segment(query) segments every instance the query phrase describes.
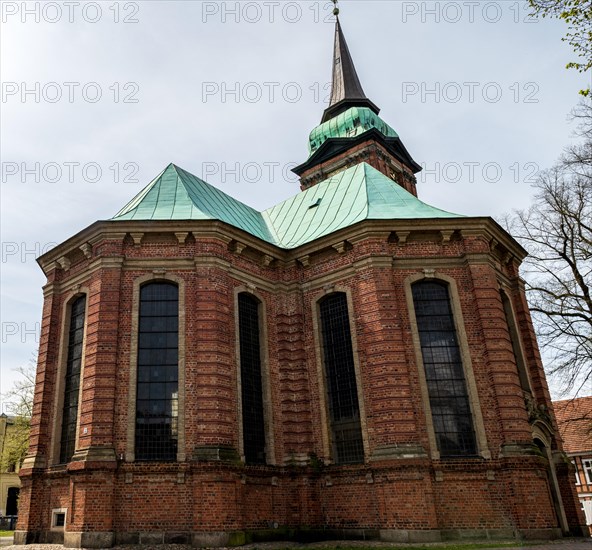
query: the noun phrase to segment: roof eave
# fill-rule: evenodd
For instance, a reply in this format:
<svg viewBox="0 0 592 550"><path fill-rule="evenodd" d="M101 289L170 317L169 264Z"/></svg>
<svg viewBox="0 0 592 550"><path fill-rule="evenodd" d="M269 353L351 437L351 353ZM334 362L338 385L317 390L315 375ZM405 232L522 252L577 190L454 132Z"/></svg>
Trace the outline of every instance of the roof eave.
<svg viewBox="0 0 592 550"><path fill-rule="evenodd" d="M322 124L353 107L368 108L377 115L380 113L380 109L368 98L356 99L346 98L327 108L324 112L321 123Z"/></svg>
<svg viewBox="0 0 592 550"><path fill-rule="evenodd" d="M504 247L521 263L527 255L526 250L500 225L492 217L452 217L450 218L421 218L376 220L366 219L293 248L285 248L266 241L239 228L218 220L164 220L146 221L142 220L116 221L98 221L94 223L39 257L37 262L47 277L51 271L53 264L63 257L87 243L94 244L105 238L113 237L123 239L127 233L142 232L165 232L210 231L234 240L238 240L278 258L298 257L313 253L321 248L331 246L336 242L351 239L358 240L368 233L401 231L450 230L472 231L483 234L489 241L495 240Z"/></svg>
<svg viewBox="0 0 592 550"><path fill-rule="evenodd" d="M206 219L208 220L100 220L87 227L40 256L36 261L46 276L52 271L54 263L87 243L93 245L105 238L123 239L128 233L173 232L197 232L201 235L205 230L222 235L227 235L232 239L240 240L246 244L252 244L261 250L278 255L282 254L283 249L244 230L220 220Z"/></svg>
<svg viewBox="0 0 592 550"><path fill-rule="evenodd" d="M304 256L324 247L328 247L336 242L353 239L358 240L366 233L381 233L403 231L419 232L423 231L446 230L474 231L482 234L490 242L494 240L504 247L521 263L528 254L513 237L491 217L450 217L442 218L436 217L434 218L383 219L366 219L291 249L297 256Z"/></svg>
<svg viewBox="0 0 592 550"><path fill-rule="evenodd" d="M377 128L372 128L355 137L332 137L325 140L321 146L303 163L293 168L291 171L300 176L309 169L350 148L370 139L374 139L393 154L398 160L406 165L415 173L421 172L422 167L416 163L407 150L399 137L386 137Z"/></svg>

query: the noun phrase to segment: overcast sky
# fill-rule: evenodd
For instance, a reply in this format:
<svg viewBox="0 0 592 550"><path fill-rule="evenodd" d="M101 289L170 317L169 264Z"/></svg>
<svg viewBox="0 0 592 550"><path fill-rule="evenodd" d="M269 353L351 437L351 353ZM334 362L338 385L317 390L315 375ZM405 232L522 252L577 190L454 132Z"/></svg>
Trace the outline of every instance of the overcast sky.
<svg viewBox="0 0 592 550"><path fill-rule="evenodd" d="M298 182L289 169L307 159L307 135L319 122L329 94L334 21L331 2L235 2L177 1L21 2L4 0L1 5L1 238L2 242L1 305L2 327L0 391L5 392L15 379L13 369L30 361L38 346L44 277L34 258L99 219L109 219L171 161L260 211L298 192ZM561 40L566 26L560 21L529 19L526 2L425 2L351 0L340 2L342 24L365 92L382 110L380 116L398 132L408 150L425 171L417 176L419 197L432 205L461 214L495 216L530 205L531 185L535 171L551 166L573 137L567 115L578 101L577 91L586 85L586 76L563 69L574 55Z"/></svg>

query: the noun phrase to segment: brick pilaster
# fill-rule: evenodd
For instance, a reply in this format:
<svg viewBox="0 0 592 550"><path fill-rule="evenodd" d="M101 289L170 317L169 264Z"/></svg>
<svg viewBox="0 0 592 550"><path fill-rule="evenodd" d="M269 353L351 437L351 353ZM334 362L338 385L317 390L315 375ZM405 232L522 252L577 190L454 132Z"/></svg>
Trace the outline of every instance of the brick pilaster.
<svg viewBox="0 0 592 550"><path fill-rule="evenodd" d="M87 300L87 324L85 338L85 353L81 384L81 402L77 450L73 460L111 460L115 459L114 446L114 412L116 392L118 334L120 309L121 277L121 269L116 267L97 270L93 275L89 287L89 294Z"/></svg>
<svg viewBox="0 0 592 550"><path fill-rule="evenodd" d="M54 409L55 389L57 381L59 345L62 321L61 316L61 301L57 293L58 285L55 281L56 269L50 273L47 285L44 289L44 302L43 307L35 389L30 433L28 454L21 469L21 475L27 475L32 468L43 468L47 466L49 461L51 431L53 424L58 421L54 418Z"/></svg>
<svg viewBox="0 0 592 550"><path fill-rule="evenodd" d="M475 310L479 320L480 335L479 339L484 352L482 358L475 358L480 362L484 361L491 387L496 397L496 409L500 424L500 435L502 445L517 443L532 443L532 438L518 372L512 350L511 341L500 295L496 275L492 267L486 264L474 264L469 266L473 288ZM478 371L478 366L474 364L474 369Z"/></svg>

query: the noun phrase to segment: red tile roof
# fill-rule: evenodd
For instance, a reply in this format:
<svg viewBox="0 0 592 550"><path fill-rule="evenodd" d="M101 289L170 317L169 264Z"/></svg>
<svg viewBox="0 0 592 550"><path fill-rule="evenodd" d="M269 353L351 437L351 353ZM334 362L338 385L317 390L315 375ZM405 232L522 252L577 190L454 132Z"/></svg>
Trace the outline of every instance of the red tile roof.
<svg viewBox="0 0 592 550"><path fill-rule="evenodd" d="M564 443L564 450L568 453L578 453L588 451L592 452L592 396L586 397L553 402L553 404L559 427L559 430Z"/></svg>

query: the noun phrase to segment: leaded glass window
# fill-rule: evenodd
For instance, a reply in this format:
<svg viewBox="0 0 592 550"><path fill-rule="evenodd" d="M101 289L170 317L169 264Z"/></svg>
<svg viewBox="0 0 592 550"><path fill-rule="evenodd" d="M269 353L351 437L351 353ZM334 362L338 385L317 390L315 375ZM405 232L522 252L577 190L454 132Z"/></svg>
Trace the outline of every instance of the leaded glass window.
<svg viewBox="0 0 592 550"><path fill-rule="evenodd" d="M260 303L253 295L242 293L238 295L239 318L239 335L242 405L243 446L246 463L261 464L266 463L265 447L266 443L265 436L264 408L263 399L260 340L259 311Z"/></svg>
<svg viewBox="0 0 592 550"><path fill-rule="evenodd" d="M518 371L521 387L525 391L530 392L531 390L525 362L522 354L518 332L510 302L508 297L505 292L501 291L500 292L502 303L511 341L512 348L515 361Z"/></svg>
<svg viewBox="0 0 592 550"><path fill-rule="evenodd" d="M428 390L434 430L441 456L476 455L476 444L471 411L459 346L447 285L439 282L424 281L413 284L413 297Z"/></svg>
<svg viewBox="0 0 592 550"><path fill-rule="evenodd" d="M140 294L136 414L135 447L135 456L138 461L172 461L176 459L178 434L178 346L179 337L178 288L174 283L160 282L147 284L141 287Z"/></svg>
<svg viewBox="0 0 592 550"><path fill-rule="evenodd" d="M67 354L63 410L62 411L62 425L60 447L60 463L66 463L70 461L75 451L77 429L78 407L80 392L80 383L83 349L85 312L86 296L81 296L70 305L70 317Z"/></svg>
<svg viewBox="0 0 592 550"><path fill-rule="evenodd" d="M347 300L345 293L333 293L320 302L320 312L324 362L334 458L336 463L363 463L364 453L353 352L348 309Z"/></svg>

